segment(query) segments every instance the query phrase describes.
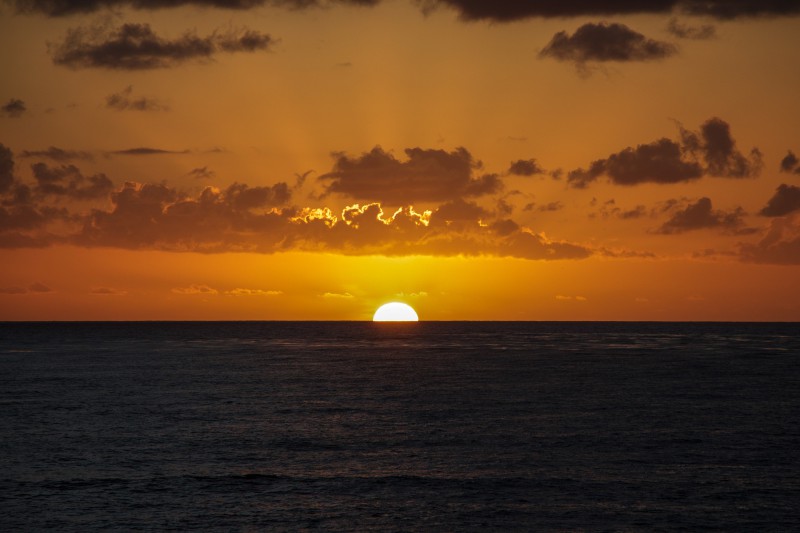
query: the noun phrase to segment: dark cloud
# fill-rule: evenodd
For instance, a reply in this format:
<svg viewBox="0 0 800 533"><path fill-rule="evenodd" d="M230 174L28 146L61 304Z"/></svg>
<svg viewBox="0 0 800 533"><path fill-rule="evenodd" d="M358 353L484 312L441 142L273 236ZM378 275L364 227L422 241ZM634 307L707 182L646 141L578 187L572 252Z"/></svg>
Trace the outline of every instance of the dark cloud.
<svg viewBox="0 0 800 533"><path fill-rule="evenodd" d="M89 13L108 8L131 7L138 9L153 9L172 8L182 6L192 6L239 10L245 10L263 6L279 6L294 9L301 9L313 7L321 7L334 4L345 4L369 6L378 4L381 0L8 0L21 13L37 13L52 17L57 17L83 13Z"/></svg>
<svg viewBox="0 0 800 533"><path fill-rule="evenodd" d="M551 40L539 53L539 57L548 57L561 61L571 61L580 67L589 62L626 62L659 60L677 54L677 48L671 44L650 39L622 24L588 23L579 27L572 36L563 31L556 33Z"/></svg>
<svg viewBox="0 0 800 533"><path fill-rule="evenodd" d="M110 152L108 153L115 155L127 155L140 156L153 155L176 154L184 154L189 152L187 150L181 151L174 151L149 147L138 147L134 148L121 150Z"/></svg>
<svg viewBox="0 0 800 533"><path fill-rule="evenodd" d="M716 38L716 28L712 25L707 25L693 26L681 22L674 18L669 21L667 28L667 31L673 35L681 39L704 40Z"/></svg>
<svg viewBox="0 0 800 533"><path fill-rule="evenodd" d="M473 218L483 210L468 203L452 202L444 207L441 218L461 219L459 224L434 224L431 212L419 213L409 206L387 214L379 203L347 206L338 216L327 208L276 207L268 210L241 209L239 195L207 187L197 198L190 198L162 185L127 184L112 196L113 207L110 211L94 210L81 231L71 241L85 246L110 246L126 248L149 248L178 251L213 252L246 251L268 253L292 250L324 251L356 255L372 254L393 255L417 254L432 255L484 255L509 256L532 259L577 259L590 256L592 250L576 244L548 240L527 230L508 220L497 220L485 226Z"/></svg>
<svg viewBox="0 0 800 533"><path fill-rule="evenodd" d="M744 212L740 207L728 212L712 210L712 203L709 198L704 197L682 209L676 211L656 232L663 234L677 234L700 229L719 229L726 233L737 234L753 233L752 228L745 228L743 220Z"/></svg>
<svg viewBox="0 0 800 533"><path fill-rule="evenodd" d="M64 196L75 199L93 199L106 197L113 190L113 182L104 174L98 174L91 176L84 176L75 165L63 165L59 167L52 167L40 162L31 166L37 185L34 192L42 196Z"/></svg>
<svg viewBox="0 0 800 533"><path fill-rule="evenodd" d="M47 158L59 162L65 162L75 160L92 160L93 156L88 152L82 151L66 150L52 146L45 150L34 151L24 150L18 154L19 157L28 158Z"/></svg>
<svg viewBox="0 0 800 533"><path fill-rule="evenodd" d="M722 177L741 178L757 176L763 166L761 152L756 148L752 149L749 157L745 156L736 148L736 144L730 133L730 125L721 119L714 117L705 122L702 126L699 133L686 130L681 127L681 135L684 149L692 154L700 153L706 161L706 173L713 176Z"/></svg>
<svg viewBox="0 0 800 533"><path fill-rule="evenodd" d="M27 109L24 101L15 98L11 98L7 103L0 107L0 114L4 115L11 118L17 118L21 116Z"/></svg>
<svg viewBox="0 0 800 533"><path fill-rule="evenodd" d="M676 2L680 9L688 15L710 16L720 19L732 19L746 17L764 17L795 16L800 14L800 3L793 0L684 0Z"/></svg>
<svg viewBox="0 0 800 533"><path fill-rule="evenodd" d="M620 15L646 13L684 13L688 15L707 15L722 19L727 19L751 16L786 16L800 14L800 4L791 0L655 0L645 2L637 0L619 0L603 1L581 0L554 0L532 1L508 0L420 0L424 10L429 11L439 6L445 6L455 9L463 20L485 20L497 22L506 22L535 17L576 17L606 15Z"/></svg>
<svg viewBox="0 0 800 533"><path fill-rule="evenodd" d="M14 161L13 154L9 148L0 143L0 193L3 193L9 190L14 182Z"/></svg>
<svg viewBox="0 0 800 533"><path fill-rule="evenodd" d="M756 263L786 265L800 265L800 224L797 216L774 218L766 235L757 244L742 244L740 250L740 256L743 261Z"/></svg>
<svg viewBox="0 0 800 533"><path fill-rule="evenodd" d="M195 168L188 172L187 174L192 177L196 179L209 179L215 177L215 172L211 170L206 166L202 167Z"/></svg>
<svg viewBox="0 0 800 533"><path fill-rule="evenodd" d="M744 178L758 175L762 166L761 154L755 147L747 158L737 149L728 124L719 118L711 118L703 124L699 132L692 132L680 127L681 141L677 142L666 138L647 144L639 145L635 148L629 147L604 159L593 161L587 170L582 168L568 172L568 183L575 188L584 188L602 176L608 176L612 183L620 185L634 185L648 182L665 184L685 182L697 179L705 175L733 178ZM700 164L701 159L705 161L705 166Z"/></svg>
<svg viewBox="0 0 800 533"><path fill-rule="evenodd" d="M792 172L796 173L800 173L800 167L797 166L800 161L795 154L790 150L789 150L786 156L781 160L780 167L781 172L786 172L788 173Z"/></svg>
<svg viewBox="0 0 800 533"><path fill-rule="evenodd" d="M462 199L457 199L441 205L435 210L431 216L431 225L435 226L461 222L478 223L480 220L489 216L489 212L485 209L474 202L466 201Z"/></svg>
<svg viewBox="0 0 800 533"><path fill-rule="evenodd" d="M427 201L445 201L465 197L475 197L496 192L502 188L502 182L496 174L487 174L473 178L473 172L481 167L480 162L474 161L470 153L462 147L451 152L433 149L411 148L405 150L407 160L401 161L379 147L374 149L357 157L351 157L345 154L335 154L336 160L332 171L317 178L328 183L325 194L337 193L357 199L376 201L391 205L401 205Z"/></svg>
<svg viewBox="0 0 800 533"><path fill-rule="evenodd" d="M589 217L590 219L597 218L598 216L604 219L615 218L623 220L629 220L642 218L649 215L648 211L644 205L638 205L631 209L624 209L616 205L616 201L614 199L610 199L600 206L600 209L596 212L590 213ZM595 201L592 205L596 205Z"/></svg>
<svg viewBox="0 0 800 533"><path fill-rule="evenodd" d="M683 160L683 152L679 143L663 138L650 144L639 145L635 148L627 148L604 159L594 161L587 170L581 169L570 171L567 178L570 185L577 188L584 188L591 182L604 175L608 176L613 183L620 185L634 185L648 182L665 184L684 182L700 178L704 171L698 162Z"/></svg>
<svg viewBox="0 0 800 533"><path fill-rule="evenodd" d="M785 184L781 184L776 190L775 194L770 199L765 207L760 210L759 214L764 216L773 217L778 217L786 215L795 211L800 210L800 187Z"/></svg>
<svg viewBox="0 0 800 533"><path fill-rule="evenodd" d="M126 110L137 111L161 111L168 110L168 107L154 99L145 97L132 98L131 95L133 90L133 86L128 86L118 93L114 93L106 97L106 107L120 111Z"/></svg>
<svg viewBox="0 0 800 533"><path fill-rule="evenodd" d="M244 211L250 209L263 208L283 205L289 201L291 197L291 192L289 187L284 181L275 185L268 187L250 187L245 184L234 183L225 190L224 199L234 210Z"/></svg>
<svg viewBox="0 0 800 533"><path fill-rule="evenodd" d="M173 67L188 61L210 61L217 53L248 52L268 49L274 41L269 35L245 29L223 33L217 32L203 38L189 31L175 40L164 39L155 34L148 24L127 23L114 29L78 27L70 29L62 43L48 45L54 64L75 68L99 68L125 70L140 70Z"/></svg>
<svg viewBox="0 0 800 533"><path fill-rule="evenodd" d="M530 176L544 173L545 171L538 163L535 159L529 159L527 160L518 160L511 163L507 173L519 176Z"/></svg>
<svg viewBox="0 0 800 533"><path fill-rule="evenodd" d="M31 166L35 182L29 186L14 179L12 153L3 147L0 160L6 161L11 182L0 196L0 248L38 247L56 244L213 253L218 252L250 252L273 253L292 250L323 251L353 255L379 254L391 256L413 254L445 256L466 255L506 256L530 259L578 259L590 256L593 250L579 244L551 240L507 218L511 210L491 211L466 198L483 194L485 189L495 190L499 181L494 173L472 178L472 172L479 166L465 150L445 151L409 149L407 161L399 161L377 148L377 164L369 169L395 169L389 180L405 179L417 187L415 191L425 197L444 198L436 209L417 213L410 205L387 211L377 202L346 206L339 215L326 207L317 208L290 206L293 188L284 182L265 187L235 183L223 189L208 186L195 196L163 184L126 183L115 190L105 175L84 176L75 165L52 166L39 162ZM368 160L339 156L338 169L342 174L330 179L357 176ZM69 211L74 200L94 201L94 208ZM445 193L440 180L457 192ZM344 157L351 165L341 164Z"/></svg>

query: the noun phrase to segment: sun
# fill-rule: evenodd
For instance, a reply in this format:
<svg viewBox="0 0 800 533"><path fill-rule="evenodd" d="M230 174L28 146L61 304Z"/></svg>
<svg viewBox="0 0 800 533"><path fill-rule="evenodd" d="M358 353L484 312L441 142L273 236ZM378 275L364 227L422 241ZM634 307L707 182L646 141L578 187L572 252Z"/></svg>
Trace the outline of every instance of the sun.
<svg viewBox="0 0 800 533"><path fill-rule="evenodd" d="M380 322L415 322L419 320L418 315L412 307L404 303L396 302L392 302L383 305L379 308L378 308L373 317L373 321Z"/></svg>

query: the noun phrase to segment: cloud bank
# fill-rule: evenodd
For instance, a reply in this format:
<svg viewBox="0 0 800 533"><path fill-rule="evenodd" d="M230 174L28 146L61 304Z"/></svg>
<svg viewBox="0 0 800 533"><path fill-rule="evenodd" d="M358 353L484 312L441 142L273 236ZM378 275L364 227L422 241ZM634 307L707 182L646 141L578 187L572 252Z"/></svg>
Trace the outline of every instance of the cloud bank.
<svg viewBox="0 0 800 533"><path fill-rule="evenodd" d="M247 29L233 30L223 33L218 32L202 37L190 31L173 40L160 37L147 24L127 23L117 28L78 27L69 29L63 41L47 46L54 64L75 69L94 68L118 70L143 70L174 67L189 61L208 62L220 53L251 52L266 50L273 44L273 39L267 34Z"/></svg>
<svg viewBox="0 0 800 533"><path fill-rule="evenodd" d="M323 179L329 191L337 183L336 193L353 198L377 196L391 202L410 199L442 200L437 208L420 212L408 203L388 211L380 201L357 202L336 212L326 207L302 207L292 204L293 188L283 181L266 187L235 183L223 189L210 186L193 195L164 184L128 182L116 187L105 175L86 176L74 165L51 166L40 161L31 166L35 183L24 183L15 176L12 152L0 144L0 247L13 248L69 244L83 246L213 253L242 251L268 253L297 250L351 254L469 256L482 255L538 259L582 259L592 254L592 250L579 244L552 240L466 198L489 194L500 180L495 176L489 180L471 175L478 165L464 148L450 152L417 148L406 150L407 160L401 161L379 148L358 157L336 155L333 172ZM75 202L93 201L92 208L77 208ZM401 192L400 183L410 183L409 193ZM374 170L391 170L385 179Z"/></svg>

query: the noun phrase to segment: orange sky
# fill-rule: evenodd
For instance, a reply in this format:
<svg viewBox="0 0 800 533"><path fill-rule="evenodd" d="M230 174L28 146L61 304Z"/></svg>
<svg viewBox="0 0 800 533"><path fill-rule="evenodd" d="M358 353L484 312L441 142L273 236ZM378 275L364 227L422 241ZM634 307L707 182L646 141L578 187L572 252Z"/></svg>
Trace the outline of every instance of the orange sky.
<svg viewBox="0 0 800 533"><path fill-rule="evenodd" d="M368 320L379 305L393 299L410 303L424 320L800 320L800 105L800 8L783 2L662 1L658 8L641 8L641 2L585 3L378 0L309 2L257 0L5 0L0 13L0 320L193 319Z"/></svg>

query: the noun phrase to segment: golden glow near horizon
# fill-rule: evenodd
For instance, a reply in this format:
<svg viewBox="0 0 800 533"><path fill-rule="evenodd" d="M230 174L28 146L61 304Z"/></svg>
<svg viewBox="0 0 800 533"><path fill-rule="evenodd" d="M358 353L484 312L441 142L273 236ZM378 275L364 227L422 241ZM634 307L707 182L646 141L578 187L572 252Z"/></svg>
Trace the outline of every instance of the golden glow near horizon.
<svg viewBox="0 0 800 533"><path fill-rule="evenodd" d="M0 124L0 320L136 319L367 320L386 299L405 301L432 320L800 320L800 126L796 93L800 70L780 67L800 63L800 8L774 8L766 2L709 3L704 17L680 0L671 9L618 1L586 10L584 2L561 2L557 16L535 1L504 11L501 3L429 2L424 12L414 0L359 2L254 1L233 10L220 9L229 2L107 1L69 10L72 3L7 1L0 14Z"/></svg>

